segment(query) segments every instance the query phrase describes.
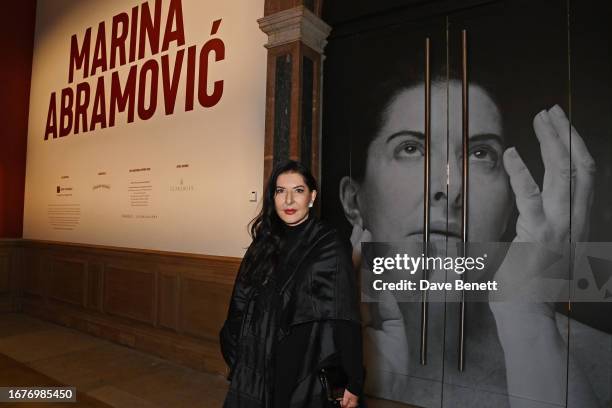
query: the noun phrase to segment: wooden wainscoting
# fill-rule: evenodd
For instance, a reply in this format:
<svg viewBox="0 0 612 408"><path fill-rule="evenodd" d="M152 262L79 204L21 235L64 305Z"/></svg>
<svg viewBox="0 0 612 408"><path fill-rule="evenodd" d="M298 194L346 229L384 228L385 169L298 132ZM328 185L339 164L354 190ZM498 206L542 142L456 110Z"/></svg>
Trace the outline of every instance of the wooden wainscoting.
<svg viewBox="0 0 612 408"><path fill-rule="evenodd" d="M12 244L15 248L0 246L0 294L9 293L7 279L13 265L17 265L22 278L20 303L24 312L71 327L202 370L225 374L227 369L220 354L218 334L225 317L234 279L240 263L240 258L186 254L145 250L137 250L77 244L24 240ZM15 254L23 258L19 262L15 260Z"/></svg>
<svg viewBox="0 0 612 408"><path fill-rule="evenodd" d="M20 272L22 269L22 255L21 240L7 239L2 239L0 242L0 312L10 312L19 311L20 307L19 300L19 291L21 286L20 281Z"/></svg>

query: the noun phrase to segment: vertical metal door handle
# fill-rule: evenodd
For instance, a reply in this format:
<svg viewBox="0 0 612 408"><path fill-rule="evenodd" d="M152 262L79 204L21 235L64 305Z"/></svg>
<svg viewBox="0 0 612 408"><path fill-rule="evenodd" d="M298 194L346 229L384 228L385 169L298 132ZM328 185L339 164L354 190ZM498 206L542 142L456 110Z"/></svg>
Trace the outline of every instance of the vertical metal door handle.
<svg viewBox="0 0 612 408"><path fill-rule="evenodd" d="M431 83L430 60L430 37L425 38L425 80L424 84L425 94L425 115L424 119L425 141L424 185L423 228L423 251L426 258L428 257L430 230L430 163L431 153L430 149L431 135ZM420 341L420 365L427 365L428 314L428 306L427 291L422 291L421 308ZM422 271L424 280L428 279L429 271L425 266Z"/></svg>
<svg viewBox="0 0 612 408"><path fill-rule="evenodd" d="M462 256L467 256L466 249L468 238L468 181L469 159L468 155L469 149L469 123L468 119L469 113L468 102L467 41L467 32L464 28L461 33L462 59L462 163L462 215L461 222ZM458 368L460 372L464 370L465 362L465 318L466 314L465 305L465 293L462 289L460 296L459 325L458 354Z"/></svg>

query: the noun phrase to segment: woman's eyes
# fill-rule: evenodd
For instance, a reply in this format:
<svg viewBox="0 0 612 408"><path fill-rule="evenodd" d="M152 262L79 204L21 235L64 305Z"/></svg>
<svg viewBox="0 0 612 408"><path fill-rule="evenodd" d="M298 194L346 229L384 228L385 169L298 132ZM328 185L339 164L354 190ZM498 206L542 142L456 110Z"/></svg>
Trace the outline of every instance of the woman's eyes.
<svg viewBox="0 0 612 408"><path fill-rule="evenodd" d="M496 166L498 162L499 157L499 153L493 148L487 145L482 145L478 146L475 146L470 149L470 161L474 163L478 163L490 165L492 167Z"/></svg>
<svg viewBox="0 0 612 408"><path fill-rule="evenodd" d="M399 144L394 150L394 156L398 158L413 158L420 157L424 156L424 150L423 145L419 143L414 141L406 141Z"/></svg>
<svg viewBox="0 0 612 408"><path fill-rule="evenodd" d="M275 191L276 194L281 194L285 192L285 189L279 188L278 187ZM294 190L294 192L299 193L304 193L305 189L301 188L298 188Z"/></svg>
<svg viewBox="0 0 612 408"><path fill-rule="evenodd" d="M492 146L484 144L480 144L482 145L470 146L470 151L469 158L470 162L480 164L486 165L492 168L496 167L499 161L500 153ZM394 156L399 159L411 159L423 157L425 154L424 146L419 142L412 140L408 140L397 145L394 150Z"/></svg>

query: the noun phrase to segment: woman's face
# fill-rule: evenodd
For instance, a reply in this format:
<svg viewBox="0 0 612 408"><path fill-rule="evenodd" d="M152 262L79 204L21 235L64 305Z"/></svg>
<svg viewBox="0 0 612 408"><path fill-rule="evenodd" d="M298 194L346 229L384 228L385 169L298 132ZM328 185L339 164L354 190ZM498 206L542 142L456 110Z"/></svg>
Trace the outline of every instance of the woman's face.
<svg viewBox="0 0 612 408"><path fill-rule="evenodd" d="M423 239L424 155L424 89L422 84L400 92L387 107L379 132L369 146L364 180L357 188L355 200L363 227L369 230L374 241L387 242ZM501 116L497 107L486 91L476 85L469 88L469 151L468 236L470 241L497 241L504 232L513 204L510 186L502 163L503 147ZM461 229L462 128L461 123L461 83L452 80L448 85L448 104L446 84L432 86L430 209L430 240L459 241Z"/></svg>
<svg viewBox="0 0 612 408"><path fill-rule="evenodd" d="M316 195L316 191L310 191L301 174L293 172L287 172L279 175L277 179L274 198L276 212L283 222L289 225L297 225L306 220L309 212L309 203L314 202Z"/></svg>

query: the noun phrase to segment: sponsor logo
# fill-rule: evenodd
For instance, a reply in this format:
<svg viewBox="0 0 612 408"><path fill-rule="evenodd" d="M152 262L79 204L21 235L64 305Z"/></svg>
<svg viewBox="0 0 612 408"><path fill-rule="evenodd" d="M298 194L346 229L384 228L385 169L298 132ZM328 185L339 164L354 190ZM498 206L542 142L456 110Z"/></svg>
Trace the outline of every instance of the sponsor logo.
<svg viewBox="0 0 612 408"><path fill-rule="evenodd" d="M181 178L179 182L179 184L174 185L170 185L170 189L169 187L170 192L179 192L194 191L195 188L193 184L185 184L183 178Z"/></svg>

